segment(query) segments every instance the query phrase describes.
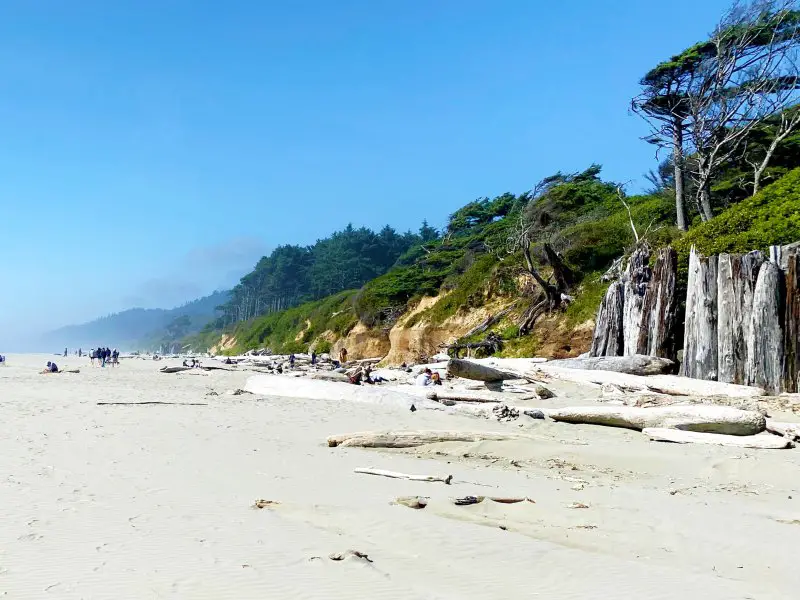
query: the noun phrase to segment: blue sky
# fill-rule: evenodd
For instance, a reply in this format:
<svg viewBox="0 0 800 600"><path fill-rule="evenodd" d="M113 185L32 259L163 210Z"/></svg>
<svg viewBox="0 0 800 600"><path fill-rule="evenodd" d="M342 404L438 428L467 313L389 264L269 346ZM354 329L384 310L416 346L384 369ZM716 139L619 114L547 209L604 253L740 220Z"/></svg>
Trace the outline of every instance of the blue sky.
<svg viewBox="0 0 800 600"><path fill-rule="evenodd" d="M645 0L546 2L535 0L323 0L214 2L199 0L3 0L0 4L0 252L0 347L42 330L89 319L134 306L172 306L232 283L265 252L280 243L308 243L348 224L416 229L424 218L440 227L450 212L474 198L530 189L542 176L602 163L606 178L643 184L642 173L656 164L652 148L640 140L647 127L627 110L639 77L660 60L705 36L729 3L721 0L672 0L669 12L684 15L677 27L662 3Z"/></svg>

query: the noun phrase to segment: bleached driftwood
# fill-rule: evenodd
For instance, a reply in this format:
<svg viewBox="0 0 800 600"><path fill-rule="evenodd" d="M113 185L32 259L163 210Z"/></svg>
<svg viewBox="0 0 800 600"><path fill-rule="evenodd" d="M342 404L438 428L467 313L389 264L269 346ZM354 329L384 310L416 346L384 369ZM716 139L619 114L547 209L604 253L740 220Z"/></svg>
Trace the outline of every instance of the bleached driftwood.
<svg viewBox="0 0 800 600"><path fill-rule="evenodd" d="M162 368L161 367L160 372L165 373L175 373L192 370L192 367L177 366L167 367L166 366Z"/></svg>
<svg viewBox="0 0 800 600"><path fill-rule="evenodd" d="M309 379L335 382L342 383L350 383L350 379L346 374L329 371L321 371L317 372L314 372L307 375Z"/></svg>
<svg viewBox="0 0 800 600"><path fill-rule="evenodd" d="M776 435L783 436L795 441L800 441L800 423L777 422L771 419L766 419L766 429L767 431Z"/></svg>
<svg viewBox="0 0 800 600"><path fill-rule="evenodd" d="M447 372L451 376L487 382L493 382L521 378L518 374L502 371L473 361L458 359L450 359L447 364Z"/></svg>
<svg viewBox="0 0 800 600"><path fill-rule="evenodd" d="M400 448L414 447L428 444L444 442L506 441L510 440L525 439L523 435L507 433L477 432L445 431L433 431L360 432L330 436L326 439L329 447Z"/></svg>
<svg viewBox="0 0 800 600"><path fill-rule="evenodd" d="M792 441L768 435L753 435L737 436L714 433L705 433L664 428L645 428L642 432L652 440L685 444L689 443L711 445L727 446L741 448L766 449L784 449L793 447Z"/></svg>
<svg viewBox="0 0 800 600"><path fill-rule="evenodd" d="M543 410L552 420L578 424L592 424L641 430L647 428L672 428L690 431L716 433L731 435L754 435L765 430L765 418L762 414L752 411L745 411L728 407L709 405L673 405L658 407L646 408L619 406L601 406L573 407Z"/></svg>
<svg viewBox="0 0 800 600"><path fill-rule="evenodd" d="M677 252L669 246L659 250L650 282L645 293L642 310L642 321L636 353L675 360L676 356L677 311L679 303L676 294L677 270Z"/></svg>
<svg viewBox="0 0 800 600"><path fill-rule="evenodd" d="M641 376L658 375L673 372L677 366L675 362L666 358L661 358L653 356L634 355L632 356L611 356L576 358L550 361L549 365L556 367L585 370L594 370L611 371Z"/></svg>
<svg viewBox="0 0 800 600"><path fill-rule="evenodd" d="M747 342L751 334L751 316L754 292L759 270L763 261L762 253L756 251L743 255L720 254L718 261L718 381L745 385L745 370L747 351Z"/></svg>
<svg viewBox="0 0 800 600"><path fill-rule="evenodd" d="M793 393L800 392L800 255L794 254L787 257L787 267L785 272L786 302L784 325L784 366L783 389L788 392Z"/></svg>
<svg viewBox="0 0 800 600"><path fill-rule="evenodd" d="M639 245L633 252L629 258L623 279L624 289L623 314L623 356L629 356L637 354L641 329L643 325L643 311L645 294L652 275L652 271L649 266L650 252L649 246L645 243Z"/></svg>
<svg viewBox="0 0 800 600"><path fill-rule="evenodd" d="M754 292L750 329L752 333L747 340L747 352L745 372L748 384L762 387L769 392L780 392L783 376L783 358L784 340L781 325L782 294L783 276L778 266L771 262L766 262L760 268Z"/></svg>
<svg viewBox="0 0 800 600"><path fill-rule="evenodd" d="M607 384L613 384L629 391L655 392L672 395L685 396L691 395L706 396L726 395L737 398L762 396L766 393L761 388L694 379L672 375L664 375L640 376L608 371L592 371L560 368L556 365L557 361L552 361L538 366L529 374L533 377L543 375L566 381L601 386Z"/></svg>
<svg viewBox="0 0 800 600"><path fill-rule="evenodd" d="M111 406L126 405L130 406L147 405L165 405L188 406L207 406L208 403L175 402L155 401L142 401L140 402L97 402L97 406Z"/></svg>
<svg viewBox="0 0 800 600"><path fill-rule="evenodd" d="M589 355L594 357L622 355L623 347L623 322L624 286L622 282L616 281L610 285L602 302L596 318L596 323Z"/></svg>
<svg viewBox="0 0 800 600"><path fill-rule="evenodd" d="M361 474L366 474L398 479L403 479L412 481L433 482L441 482L449 485L453 478L452 474L445 477L413 475L385 470L370 468L356 468L353 472Z"/></svg>
<svg viewBox="0 0 800 600"><path fill-rule="evenodd" d="M426 397L431 400L440 402L444 404L452 404L456 402L479 403L498 403L508 399L501 394L492 395L486 394L476 394L464 391L435 390L427 393ZM521 400L534 399L539 398L535 393L528 396L515 396L514 400Z"/></svg>
<svg viewBox="0 0 800 600"><path fill-rule="evenodd" d="M717 257L702 257L693 246L690 252L684 340L684 356L681 368L681 374L688 377L707 380L717 380L718 364L717 327Z"/></svg>

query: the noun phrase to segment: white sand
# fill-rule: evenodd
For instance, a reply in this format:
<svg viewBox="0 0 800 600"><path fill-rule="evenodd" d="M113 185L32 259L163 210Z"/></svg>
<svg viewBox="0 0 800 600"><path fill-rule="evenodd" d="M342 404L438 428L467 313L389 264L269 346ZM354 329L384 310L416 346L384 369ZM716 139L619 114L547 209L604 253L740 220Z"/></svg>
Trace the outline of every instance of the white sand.
<svg viewBox="0 0 800 600"><path fill-rule="evenodd" d="M249 372L158 374L165 361L125 360L119 368L90 368L88 359L55 359L61 367L81 367L81 374L38 375L48 356L12 356L0 376L0 598L119 599L337 599L642 598L764 599L797 598L800 583L795 554L800 538L800 450L766 451L653 443L637 432L526 420L523 427L389 405L225 395L226 390L244 387ZM324 440L330 434L387 428L516 431L535 435L537 442L448 444L397 452L326 447ZM454 475L453 486L353 474L355 467L371 467L424 475ZM529 496L536 504L453 506L448 498L469 495ZM98 401L209 402L208 406L97 406ZM430 505L422 511L389 504L397 496L431 495ZM328 560L329 554L352 549L367 553L375 562ZM251 509L258 497L281 502L276 508ZM561 396L548 406L571 401ZM590 508L568 508L577 501Z"/></svg>

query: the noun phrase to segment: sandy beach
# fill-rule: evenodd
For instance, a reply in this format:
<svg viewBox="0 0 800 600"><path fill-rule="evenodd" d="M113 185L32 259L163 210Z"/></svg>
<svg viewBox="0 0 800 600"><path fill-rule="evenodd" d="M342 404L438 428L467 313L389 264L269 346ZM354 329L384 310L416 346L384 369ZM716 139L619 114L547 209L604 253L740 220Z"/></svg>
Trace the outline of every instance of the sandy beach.
<svg viewBox="0 0 800 600"><path fill-rule="evenodd" d="M639 598L770 599L797 598L800 580L794 553L800 540L800 450L756 450L657 443L634 431L531 420L501 423L432 411L410 411L395 406L230 394L244 387L251 372L158 373L159 367L180 362L124 359L118 369L91 367L88 359L56 358L60 368L80 368L80 374L39 375L49 356L11 355L0 371L0 598L123 599L164 598L201 599L338 599ZM523 432L534 439L509 442L442 443L403 451L327 447L325 437L347 431L432 429ZM353 473L361 466L425 475L453 475L453 484L406 481ZM533 502L455 506L451 499L470 495L530 498ZM400 496L429 496L424 511L391 503ZM546 406L567 406L571 388L564 383ZM186 405L102 405L98 402L186 402ZM352 556L337 562L328 556L350 550L367 554L372 562ZM276 502L261 509L252 507L258 498Z"/></svg>

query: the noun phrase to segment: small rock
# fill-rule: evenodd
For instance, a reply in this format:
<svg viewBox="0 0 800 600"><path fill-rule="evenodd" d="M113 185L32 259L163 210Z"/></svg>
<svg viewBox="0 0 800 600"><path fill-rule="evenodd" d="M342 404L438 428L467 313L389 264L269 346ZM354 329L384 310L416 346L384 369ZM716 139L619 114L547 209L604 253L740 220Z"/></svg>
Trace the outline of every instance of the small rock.
<svg viewBox="0 0 800 600"><path fill-rule="evenodd" d="M570 488L575 491L580 491L584 489L585 487L586 486L582 483L579 483L575 485Z"/></svg>
<svg viewBox="0 0 800 600"><path fill-rule="evenodd" d="M545 419L545 415L543 411L539 409L532 409L523 411L525 415L530 417L534 419Z"/></svg>
<svg viewBox="0 0 800 600"><path fill-rule="evenodd" d="M333 553L329 555L329 559L335 561L342 561L349 557L353 557L361 559L366 561L370 563L375 562L370 559L368 555L357 550L349 550L342 553Z"/></svg>
<svg viewBox="0 0 800 600"><path fill-rule="evenodd" d="M280 504L279 502L270 500L262 499L257 499L252 506L252 508L257 509L263 509L263 508L275 506Z"/></svg>
<svg viewBox="0 0 800 600"><path fill-rule="evenodd" d="M589 505L579 502L573 502L569 507L569 508L578 509L585 509L589 508Z"/></svg>
<svg viewBox="0 0 800 600"><path fill-rule="evenodd" d="M410 411L412 412L416 412L417 409L416 408L414 404L411 404Z"/></svg>
<svg viewBox="0 0 800 600"><path fill-rule="evenodd" d="M555 394L548 388L542 385L536 385L534 389L535 392L540 399L547 399L555 397Z"/></svg>

